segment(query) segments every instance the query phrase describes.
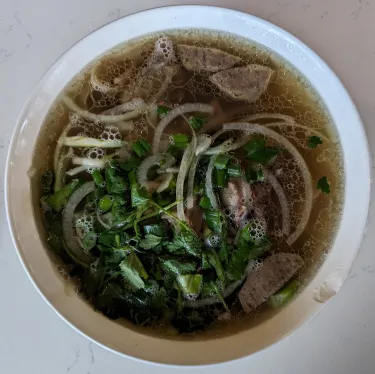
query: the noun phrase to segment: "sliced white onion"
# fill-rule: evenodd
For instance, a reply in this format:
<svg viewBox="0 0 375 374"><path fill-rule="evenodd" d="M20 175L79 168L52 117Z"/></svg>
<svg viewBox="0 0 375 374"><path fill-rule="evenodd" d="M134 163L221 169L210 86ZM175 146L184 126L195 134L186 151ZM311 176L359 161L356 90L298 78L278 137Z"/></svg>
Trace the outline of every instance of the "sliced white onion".
<svg viewBox="0 0 375 374"><path fill-rule="evenodd" d="M194 205L194 184L196 169L202 154L206 151L206 149L210 147L212 141L210 135L199 135L197 141L197 145L194 157L191 164L188 176L188 180L187 201L187 208L192 209Z"/></svg>
<svg viewBox="0 0 375 374"><path fill-rule="evenodd" d="M184 209L184 186L185 180L195 153L197 143L196 141L196 137L194 137L184 152L181 162L180 167L180 172L178 173L176 185L176 200L178 201L177 208L177 217L182 221L186 221Z"/></svg>
<svg viewBox="0 0 375 374"><path fill-rule="evenodd" d="M173 177L173 173L167 173L164 178L160 185L159 186L156 191L158 193L160 193L167 189Z"/></svg>
<svg viewBox="0 0 375 374"><path fill-rule="evenodd" d="M66 172L66 175L71 176L77 175L78 174L87 170L87 167L82 165L83 166L79 166L69 170L69 171Z"/></svg>
<svg viewBox="0 0 375 374"><path fill-rule="evenodd" d="M153 141L153 153L155 154L159 152L159 145L161 137L165 129L168 125L170 123L177 117L186 113L193 112L199 112L203 113L212 114L213 112L213 107L207 104L193 103L187 103L173 109L169 113L164 116L156 128Z"/></svg>
<svg viewBox="0 0 375 374"><path fill-rule="evenodd" d="M129 120L131 121L123 121L115 122L117 123L113 126L117 127L120 132L122 132L129 131L134 129L134 125L133 121Z"/></svg>
<svg viewBox="0 0 375 374"><path fill-rule="evenodd" d="M106 222L104 220L106 216L109 216L107 215L112 213L108 213L104 215L99 214L99 212L97 212L97 217L98 221L104 228L108 230L111 229L112 226Z"/></svg>
<svg viewBox="0 0 375 374"><path fill-rule="evenodd" d="M246 123L228 123L223 125L223 131L243 131L247 133L254 133L263 135L271 138L284 147L293 157L297 163L301 171L304 180L305 196L306 199L304 208L302 214L302 216L294 232L287 238L287 242L290 246L297 240L304 230L311 214L313 192L311 175L306 163L302 156L293 144L280 134L271 129L258 124Z"/></svg>
<svg viewBox="0 0 375 374"><path fill-rule="evenodd" d="M145 107L146 104L142 98L135 98L129 101L118 105L112 108L106 110L101 113L103 115L117 115L125 113L140 108Z"/></svg>
<svg viewBox="0 0 375 374"><path fill-rule="evenodd" d="M70 197L63 211L62 216L62 233L64 241L69 251L73 256L75 260L83 266L88 266L93 260L92 256L88 253L82 250L82 249L77 241L74 230L74 214L77 207L84 198L89 194L95 190L95 182L87 182L76 190Z"/></svg>
<svg viewBox="0 0 375 374"><path fill-rule="evenodd" d="M243 146L250 140L250 136L244 136L234 142L231 142L225 141L221 144L206 151L205 154L207 155L211 155L221 153L227 153L235 150Z"/></svg>
<svg viewBox="0 0 375 374"><path fill-rule="evenodd" d="M162 169L158 169L157 172L159 174L163 174L167 173L176 174L179 172L180 168L178 167L169 167L165 169L164 168Z"/></svg>
<svg viewBox="0 0 375 374"><path fill-rule="evenodd" d="M148 178L147 175L150 168L156 165L159 165L163 167L164 168L168 168L174 164L175 160L171 155L165 154L156 154L158 155L153 155L148 157L140 164L138 169L137 176L138 183L142 186L146 186L148 182ZM161 165L160 165L161 161L165 162Z"/></svg>
<svg viewBox="0 0 375 374"><path fill-rule="evenodd" d="M278 119L283 120L287 122L293 122L295 121L294 117L287 115L280 114L276 113L257 113L259 114L255 114L243 117L238 120L238 122L252 122L261 119Z"/></svg>
<svg viewBox="0 0 375 374"><path fill-rule="evenodd" d="M212 180L213 174L214 165L217 155L213 155L212 157L211 155L210 161L208 165L206 176L206 186L205 184L206 196L209 198L211 205L214 210L218 210L219 208L215 193L213 189L213 184Z"/></svg>
<svg viewBox="0 0 375 374"><path fill-rule="evenodd" d="M53 163L55 176L54 190L55 192L61 189L63 184L64 175L61 169L62 158L67 156L60 157L62 146L63 148L65 138L73 126L74 127L78 122L80 117L73 115L69 115L69 124L65 127L60 136L56 144L54 154L54 165Z"/></svg>
<svg viewBox="0 0 375 374"><path fill-rule="evenodd" d="M301 129L307 132L315 135L318 136L327 142L330 142L330 139L319 131L304 125L299 124L294 122L290 122L284 121L286 122L277 122L269 123L262 126L269 127L284 127L288 126Z"/></svg>
<svg viewBox="0 0 375 374"><path fill-rule="evenodd" d="M155 128L157 124L158 117L157 116L157 105L155 104L151 104L149 107L149 111L147 112L146 119L151 128L155 129Z"/></svg>
<svg viewBox="0 0 375 374"><path fill-rule="evenodd" d="M289 235L290 231L290 215L288 203L287 198L284 191L282 187L274 175L269 171L268 170L264 170L267 179L274 190L278 197L279 203L281 208L282 218L283 231L283 235Z"/></svg>
<svg viewBox="0 0 375 374"><path fill-rule="evenodd" d="M161 98L165 93L168 87L171 82L174 75L176 74L177 70L177 66L165 66L164 69L165 76L164 80L162 84L156 93L153 98L151 98L150 102L154 103L161 99Z"/></svg>
<svg viewBox="0 0 375 374"><path fill-rule="evenodd" d="M80 165L88 167L92 167L103 168L106 164L108 161L108 159L97 159L85 158L75 157L73 158L72 159L72 163L75 165Z"/></svg>
<svg viewBox="0 0 375 374"><path fill-rule="evenodd" d="M62 99L68 109L77 114L88 121L104 123L105 124L113 124L122 121L130 120L139 116L142 112L146 110L147 105L142 106L132 111L123 114L115 115L95 114L81 108L68 96L64 95Z"/></svg>
<svg viewBox="0 0 375 374"><path fill-rule="evenodd" d="M119 148L123 147L126 143L120 140L104 140L93 138L81 136L72 136L66 137L63 141L63 145L75 148L90 148L94 147L105 148Z"/></svg>

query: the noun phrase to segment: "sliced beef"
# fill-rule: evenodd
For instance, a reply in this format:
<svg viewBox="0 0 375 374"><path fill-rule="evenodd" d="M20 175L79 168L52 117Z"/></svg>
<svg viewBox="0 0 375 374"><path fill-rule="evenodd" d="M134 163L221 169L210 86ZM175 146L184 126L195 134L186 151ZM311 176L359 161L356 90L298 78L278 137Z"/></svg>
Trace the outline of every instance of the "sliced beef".
<svg viewBox="0 0 375 374"><path fill-rule="evenodd" d="M237 180L232 180L228 182L228 187L221 190L221 194L220 195L223 205L229 212L232 216L234 226L237 227L241 226L241 224L245 219L249 213L245 199L244 193L241 182Z"/></svg>
<svg viewBox="0 0 375 374"><path fill-rule="evenodd" d="M254 64L243 67L237 67L218 72L210 77L209 80L228 96L234 99L248 101L252 102L256 100L266 91L272 75L273 70L265 66L264 66Z"/></svg>
<svg viewBox="0 0 375 374"><path fill-rule="evenodd" d="M257 270L249 274L245 282L238 295L240 301L245 312L249 313L266 301L273 294L277 291L292 278L304 264L303 260L298 254L284 253L280 253L269 256L265 259L261 267Z"/></svg>
<svg viewBox="0 0 375 374"><path fill-rule="evenodd" d="M224 207L228 210L232 217L232 222L235 227L240 227L248 215L250 210L252 206L252 195L251 191L250 186L245 180L236 178L232 179L228 182L228 187L221 190L220 196Z"/></svg>
<svg viewBox="0 0 375 374"><path fill-rule="evenodd" d="M178 51L183 65L187 70L194 71L216 72L233 67L233 66L241 61L240 58L214 48L208 48L198 47L186 45L178 45Z"/></svg>

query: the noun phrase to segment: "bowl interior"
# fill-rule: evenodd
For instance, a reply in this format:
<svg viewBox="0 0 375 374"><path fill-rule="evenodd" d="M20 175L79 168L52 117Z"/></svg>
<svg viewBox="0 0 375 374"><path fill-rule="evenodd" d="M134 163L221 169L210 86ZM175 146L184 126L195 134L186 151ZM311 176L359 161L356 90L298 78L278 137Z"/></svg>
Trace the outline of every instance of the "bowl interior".
<svg viewBox="0 0 375 374"><path fill-rule="evenodd" d="M322 60L302 43L286 32L267 22L239 12L214 7L180 6L154 9L123 18L102 28L80 41L60 58L43 78L24 110L15 131L8 159L6 187L8 217L14 241L24 266L32 281L45 299L67 322L83 334L108 348L135 358L167 364L208 364L236 359L263 349L295 330L300 324L316 315L325 304L317 301L316 294L328 287L329 295L334 294L341 285L349 271L361 243L366 223L370 192L370 167L368 147L361 121L355 108L345 89L335 75ZM38 214L33 208L38 205L31 187L36 180L38 165L31 163L34 147L44 119L56 97L70 80L93 59L119 44L146 34L169 30L193 28L225 32L254 41L272 50L290 62L292 66L305 76L322 99L334 122L344 152L345 194L341 224L331 250L322 266L310 283L295 301L273 316L265 315L251 328L245 320L190 338L166 338L135 327L125 321L115 322L94 311L86 302L78 298L62 280L44 247L43 232ZM334 288L331 281L334 277Z"/></svg>

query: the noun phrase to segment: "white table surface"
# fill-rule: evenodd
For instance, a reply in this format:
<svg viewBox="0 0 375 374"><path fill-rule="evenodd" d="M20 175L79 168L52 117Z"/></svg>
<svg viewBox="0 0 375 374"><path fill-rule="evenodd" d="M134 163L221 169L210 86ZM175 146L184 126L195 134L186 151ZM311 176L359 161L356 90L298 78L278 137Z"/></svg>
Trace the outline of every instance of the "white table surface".
<svg viewBox="0 0 375 374"><path fill-rule="evenodd" d="M155 367L116 355L90 342L66 325L42 299L31 284L23 270L11 241L5 217L3 192L4 168L10 139L18 114L33 89L48 67L67 49L77 41L102 25L130 13L162 5L195 3L231 7L269 20L291 32L313 48L336 72L345 84L357 105L366 128L373 154L375 147L375 0L242 0L173 1L153 0L0 0L0 177L1 181L0 216L0 373L7 374L117 373L172 373L185 370ZM375 374L375 252L373 246L375 238L374 206L372 206L366 238L350 276L337 296L332 299L321 314L294 334L272 347L249 358L210 369L184 369L190 372L222 373L291 374Z"/></svg>

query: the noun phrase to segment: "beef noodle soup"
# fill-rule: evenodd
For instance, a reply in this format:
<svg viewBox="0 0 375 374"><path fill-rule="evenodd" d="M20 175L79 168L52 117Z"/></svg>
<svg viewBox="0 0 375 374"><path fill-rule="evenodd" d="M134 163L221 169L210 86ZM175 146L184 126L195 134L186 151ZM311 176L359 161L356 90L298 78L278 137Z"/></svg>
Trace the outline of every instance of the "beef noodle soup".
<svg viewBox="0 0 375 374"><path fill-rule="evenodd" d="M34 156L40 168L40 186L34 192L40 202L38 213L43 217L47 245L59 270L68 283L97 310L112 319L125 318L137 325L148 326L169 334L191 333L244 318L256 320L260 315L271 315L293 299L316 272L330 248L339 224L343 194L343 172L340 146L324 105L303 77L278 56L258 46L228 35L193 30L152 35L123 45L97 59L80 73L59 96L45 121Z"/></svg>

